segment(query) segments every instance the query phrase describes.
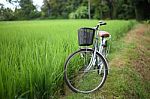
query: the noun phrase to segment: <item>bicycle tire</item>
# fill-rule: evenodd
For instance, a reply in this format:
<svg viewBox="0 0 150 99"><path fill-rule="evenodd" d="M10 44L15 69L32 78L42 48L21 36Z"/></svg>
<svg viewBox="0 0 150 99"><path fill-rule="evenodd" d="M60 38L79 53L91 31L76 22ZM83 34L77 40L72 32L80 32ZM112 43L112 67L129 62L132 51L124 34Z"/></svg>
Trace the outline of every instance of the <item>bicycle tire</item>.
<svg viewBox="0 0 150 99"><path fill-rule="evenodd" d="M103 66L102 72L103 70L103 75L99 75L95 69L94 68L96 65L91 68L93 69L89 68L91 69L87 72L85 72L85 67L88 68L85 66L76 65L77 60L79 64L80 64L79 60L80 61L82 59L75 59L75 62L72 61L71 66L69 68L68 65L69 67L69 62L71 62L71 58L72 60L75 56L75 55L79 54L79 57L81 57L80 55L82 51L84 53L82 54L87 54L87 52L89 52L93 54L94 52L94 50L92 49L81 49L79 50L78 50L70 55L67 59L64 66L64 79L68 87L74 92L84 93L87 94L85 93L90 93L95 91L102 87L105 82L106 78L107 78L108 70L108 65L106 60L100 53L96 52L96 56L98 56L100 61L102 62L100 63L104 63L100 66ZM82 75L82 77L85 76L84 74L86 74L86 76L87 79L89 75L89 80L87 80L88 82L89 83L87 86L86 80L85 78L80 78ZM103 76L101 80L99 81L98 82L96 81L102 76ZM87 89L87 87L92 87L90 86L94 86L94 88ZM83 86L80 85L81 82L82 84L83 82ZM81 87L84 89L86 90L81 90ZM75 64L75 66L72 65L74 62ZM90 63L89 61L88 65L89 67L89 63ZM95 75L95 76L92 77L93 76L91 75ZM92 80L91 77L94 78ZM92 60L90 59L89 59L90 61ZM77 72L77 73L75 72L76 70ZM78 81L76 82L75 82L76 80ZM97 85L96 82L97 82L98 83ZM84 84L85 83L86 83L85 86ZM69 80L71 79L72 81ZM90 79L90 84L89 82ZM80 73L81 71L81 75ZM95 83L96 85L94 85ZM82 64L82 61L81 63ZM82 68L79 68L80 67ZM71 70L68 70L69 69ZM79 79L79 82L78 80ZM93 83L94 81L94 84Z"/></svg>

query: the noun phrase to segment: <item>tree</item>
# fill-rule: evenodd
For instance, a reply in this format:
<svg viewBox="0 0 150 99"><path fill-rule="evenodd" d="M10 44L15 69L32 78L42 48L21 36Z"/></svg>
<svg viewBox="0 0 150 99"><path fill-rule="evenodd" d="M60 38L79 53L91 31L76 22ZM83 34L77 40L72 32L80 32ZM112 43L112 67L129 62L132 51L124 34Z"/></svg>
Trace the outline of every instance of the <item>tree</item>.
<svg viewBox="0 0 150 99"><path fill-rule="evenodd" d="M88 17L88 10L86 6L80 6L76 11L69 14L69 18L74 19L82 19L83 17L83 19Z"/></svg>
<svg viewBox="0 0 150 99"><path fill-rule="evenodd" d="M86 18L107 19L129 19L136 18L137 20L150 19L150 15L149 11L150 7L150 0L43 0L44 4L43 4L41 13L43 18L47 17L52 18ZM17 14L18 19L31 19L40 16L37 16L38 11L37 13L35 6L33 4L32 0L8 0L6 1L13 2L19 2L19 4L21 8L15 10L15 14ZM84 12L84 15L83 13L81 14L80 12ZM87 8L89 8L85 10L85 7ZM6 12L10 12L12 11L8 11ZM85 12L87 10L86 14Z"/></svg>
<svg viewBox="0 0 150 99"><path fill-rule="evenodd" d="M40 14L39 13L36 9L37 8L33 5L33 1L31 0L6 0L11 3L12 3L12 4L17 2L17 4L18 2L20 7L18 8L16 7L14 14L17 14L15 15L17 19L31 19L39 17Z"/></svg>
<svg viewBox="0 0 150 99"><path fill-rule="evenodd" d="M4 8L4 5L2 4L0 4L0 20L7 21L5 20L10 20L8 21L13 20L14 20L15 16L14 18L14 14L13 11L9 8Z"/></svg>
<svg viewBox="0 0 150 99"><path fill-rule="evenodd" d="M4 20L5 19L4 16L4 5L0 3L0 20Z"/></svg>
<svg viewBox="0 0 150 99"><path fill-rule="evenodd" d="M100 19L104 19L111 18L112 20L113 16L113 9L114 11L113 7L113 3L112 2L114 1L110 0L91 0L91 17L93 18Z"/></svg>
<svg viewBox="0 0 150 99"><path fill-rule="evenodd" d="M36 13L35 10L36 12L36 8L33 4L33 1L31 0L20 0L19 4L21 8L21 10L20 14L21 18L25 19L29 19L34 18L34 17Z"/></svg>
<svg viewBox="0 0 150 99"><path fill-rule="evenodd" d="M133 0L134 2L133 3L135 7L135 9L136 19L139 20L150 19L150 12L149 14L150 6L150 0Z"/></svg>
<svg viewBox="0 0 150 99"><path fill-rule="evenodd" d="M42 7L41 6L42 13L42 17L49 17L50 15L51 10L50 12L51 8L50 4L48 0L43 0L43 4L44 3Z"/></svg>

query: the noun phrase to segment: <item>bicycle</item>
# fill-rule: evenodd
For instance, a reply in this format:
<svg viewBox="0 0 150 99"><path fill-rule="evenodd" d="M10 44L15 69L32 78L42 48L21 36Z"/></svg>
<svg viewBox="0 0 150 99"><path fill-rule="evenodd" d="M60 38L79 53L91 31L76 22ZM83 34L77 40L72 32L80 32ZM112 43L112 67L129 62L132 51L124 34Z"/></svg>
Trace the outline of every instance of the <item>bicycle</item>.
<svg viewBox="0 0 150 99"><path fill-rule="evenodd" d="M106 24L105 22L99 21L99 22L96 27L90 28L85 27L78 30L78 41L80 49L71 54L67 59L64 66L64 78L66 83L71 90L75 92L85 93L89 93L97 90L102 87L105 82L106 79L108 74L108 64L106 59L107 57L108 51L107 46L107 38L110 38L111 36L108 32L99 30L99 27ZM88 47L90 46L93 45L93 47L92 48ZM94 37L95 34L95 39ZM93 42L94 40L94 44Z"/></svg>

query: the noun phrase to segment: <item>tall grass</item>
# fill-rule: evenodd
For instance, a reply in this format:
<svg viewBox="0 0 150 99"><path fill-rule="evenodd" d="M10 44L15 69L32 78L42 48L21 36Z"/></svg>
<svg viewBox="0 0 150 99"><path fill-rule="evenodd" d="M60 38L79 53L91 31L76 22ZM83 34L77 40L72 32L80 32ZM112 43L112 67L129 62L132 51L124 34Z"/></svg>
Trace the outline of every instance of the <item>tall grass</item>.
<svg viewBox="0 0 150 99"><path fill-rule="evenodd" d="M77 30L81 27L92 27L96 25L98 21L96 20L45 20L43 21L24 21L4 22L0 22L0 99L28 98L35 99L49 98L53 98L57 95L63 92L63 68L65 60L69 54L78 49ZM120 21L116 20L114 21L107 21L107 26L102 27L102 29L107 31L111 33L112 37L112 42L116 42L119 39L132 27L135 22L131 21ZM116 50L114 46L114 48L112 48L112 52Z"/></svg>

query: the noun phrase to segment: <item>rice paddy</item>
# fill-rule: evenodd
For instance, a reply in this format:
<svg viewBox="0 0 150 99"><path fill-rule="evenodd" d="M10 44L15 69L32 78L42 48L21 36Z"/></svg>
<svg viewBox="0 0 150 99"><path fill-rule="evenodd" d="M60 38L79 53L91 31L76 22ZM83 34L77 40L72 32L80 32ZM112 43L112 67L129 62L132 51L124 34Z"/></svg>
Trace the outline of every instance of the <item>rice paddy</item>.
<svg viewBox="0 0 150 99"><path fill-rule="evenodd" d="M77 30L81 27L92 27L97 24L98 20L43 20L41 21L6 21L0 22L0 99L13 99L18 98L33 99L44 99L53 98L63 93L63 84L64 86L63 73L64 63L68 55L78 49ZM106 21L108 25L102 27L102 29L108 31L112 36L112 44L116 42L135 24L135 21L113 20L115 21ZM113 46L110 53L112 53L118 49L114 46Z"/></svg>

